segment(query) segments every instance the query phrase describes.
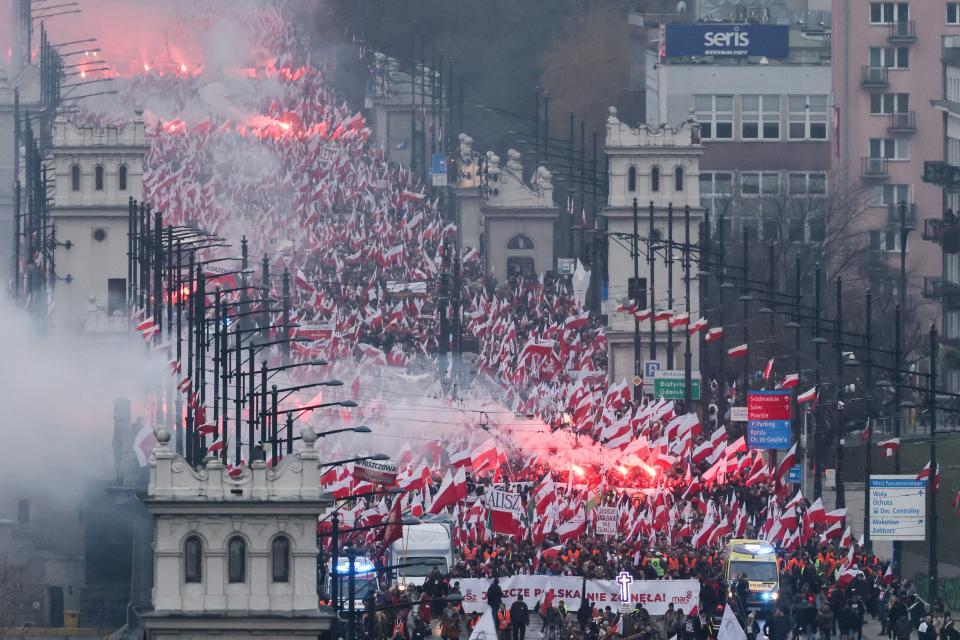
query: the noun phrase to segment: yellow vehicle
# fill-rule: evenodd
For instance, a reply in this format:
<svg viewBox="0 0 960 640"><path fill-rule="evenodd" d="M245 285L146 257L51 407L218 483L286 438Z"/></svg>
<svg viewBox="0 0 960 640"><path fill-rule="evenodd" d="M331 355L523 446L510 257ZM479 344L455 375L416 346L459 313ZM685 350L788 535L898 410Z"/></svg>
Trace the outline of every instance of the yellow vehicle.
<svg viewBox="0 0 960 640"><path fill-rule="evenodd" d="M732 539L727 543L724 566L725 575L731 596L735 595L737 581L745 574L748 585L747 601L740 604L747 610L768 610L774 605L778 597L779 585L779 569L776 551L772 544L762 540Z"/></svg>

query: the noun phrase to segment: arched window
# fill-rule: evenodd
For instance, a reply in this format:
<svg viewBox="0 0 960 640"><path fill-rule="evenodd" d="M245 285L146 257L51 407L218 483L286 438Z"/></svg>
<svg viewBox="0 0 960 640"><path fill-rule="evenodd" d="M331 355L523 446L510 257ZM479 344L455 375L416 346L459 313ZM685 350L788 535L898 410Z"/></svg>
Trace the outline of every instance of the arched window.
<svg viewBox="0 0 960 640"><path fill-rule="evenodd" d="M272 543L271 556L272 554L272 576L273 582L278 582L285 583L289 581L290 565L290 543L287 537L282 535L275 538Z"/></svg>
<svg viewBox="0 0 960 640"><path fill-rule="evenodd" d="M660 192L660 168L657 166L652 166L650 172L650 186L651 192Z"/></svg>
<svg viewBox="0 0 960 640"><path fill-rule="evenodd" d="M684 170L682 166L677 166L674 173L675 185L675 192L683 191L684 187Z"/></svg>
<svg viewBox="0 0 960 640"><path fill-rule="evenodd" d="M128 170L126 165L121 165L118 170L118 191L127 191L127 174Z"/></svg>
<svg viewBox="0 0 960 640"><path fill-rule="evenodd" d="M627 175L627 189L630 193L636 191L636 182L637 172L635 167L631 166L628 170Z"/></svg>
<svg viewBox="0 0 960 640"><path fill-rule="evenodd" d="M97 165L95 168L95 190L99 191L103 191L104 187L104 169L102 165Z"/></svg>
<svg viewBox="0 0 960 640"><path fill-rule="evenodd" d="M507 249L511 249L530 250L534 249L534 243L528 236L521 234L517 234L508 241Z"/></svg>
<svg viewBox="0 0 960 640"><path fill-rule="evenodd" d="M228 543L228 581L231 583L241 583L245 582L245 566L246 562L245 543L243 539L239 537L232 537Z"/></svg>
<svg viewBox="0 0 960 640"><path fill-rule="evenodd" d="M184 544L184 570L185 582L190 583L200 583L202 580L202 542L200 538L194 535L187 538Z"/></svg>
<svg viewBox="0 0 960 640"><path fill-rule="evenodd" d="M81 186L81 174L79 165L73 165L71 168L71 190L75 192L80 191Z"/></svg>

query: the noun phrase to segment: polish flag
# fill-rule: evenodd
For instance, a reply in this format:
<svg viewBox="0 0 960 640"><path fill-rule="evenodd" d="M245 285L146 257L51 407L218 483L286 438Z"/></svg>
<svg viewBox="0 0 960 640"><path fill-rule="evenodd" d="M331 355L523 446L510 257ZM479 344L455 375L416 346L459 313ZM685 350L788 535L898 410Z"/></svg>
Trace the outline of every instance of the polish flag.
<svg viewBox="0 0 960 640"><path fill-rule="evenodd" d="M778 479L783 479L796 462L797 456L797 445L795 442L794 444L780 463L778 471Z"/></svg>
<svg viewBox="0 0 960 640"><path fill-rule="evenodd" d="M824 507L822 503L822 499L818 498L807 510L807 517L810 522L820 524L826 523L826 515Z"/></svg>
<svg viewBox="0 0 960 640"><path fill-rule="evenodd" d="M674 315L673 309L667 309L665 310L660 310L656 312L655 317L655 321L668 321L672 319Z"/></svg>
<svg viewBox="0 0 960 640"><path fill-rule="evenodd" d="M633 313L636 311L636 306L632 300L621 304L616 308L616 312L620 312Z"/></svg>
<svg viewBox="0 0 960 640"><path fill-rule="evenodd" d="M429 510L430 514L439 514L446 506L452 506L467 496L467 488L464 468L459 468L455 475L448 469L445 477L438 491L434 497L433 502Z"/></svg>
<svg viewBox="0 0 960 640"><path fill-rule="evenodd" d="M677 328L689 325L689 314L685 313L680 313L675 316L670 320L669 325L672 328Z"/></svg>
<svg viewBox="0 0 960 640"><path fill-rule="evenodd" d="M930 462L928 462L922 470L916 475L916 480L920 480L927 481L930 476ZM936 492L939 487L940 479L939 464L937 464L937 469L933 481L933 491Z"/></svg>
<svg viewBox="0 0 960 640"><path fill-rule="evenodd" d="M893 438L888 440L882 441L877 443L877 446L884 450L884 457L893 457L900 447L900 438Z"/></svg>
<svg viewBox="0 0 960 640"><path fill-rule="evenodd" d="M648 308L642 310L636 311L634 314L636 319L641 322L646 320L650 318L652 314L652 310Z"/></svg>
<svg viewBox="0 0 960 640"><path fill-rule="evenodd" d="M802 404L816 400L817 394L817 387L815 386L803 393L802 393L797 396L797 403Z"/></svg>
<svg viewBox="0 0 960 640"><path fill-rule="evenodd" d="M728 350L728 357L733 358L743 357L747 355L748 351L748 345L746 343L733 347Z"/></svg>
<svg viewBox="0 0 960 640"><path fill-rule="evenodd" d="M702 317L697 320L688 326L688 334L692 335L696 333L700 332L708 328L708 323L706 317Z"/></svg>
<svg viewBox="0 0 960 640"><path fill-rule="evenodd" d="M775 358L771 357L768 361L764 369L763 374L763 380L767 381L770 379L772 374Z"/></svg>
<svg viewBox="0 0 960 640"><path fill-rule="evenodd" d="M569 330L582 329L588 327L590 312L585 310L582 314L574 316L568 317L565 322L565 329Z"/></svg>
<svg viewBox="0 0 960 640"><path fill-rule="evenodd" d="M782 381L778 386L779 389L789 389L797 387L799 384L799 374L795 373L785 375Z"/></svg>
<svg viewBox="0 0 960 640"><path fill-rule="evenodd" d="M723 337L723 327L715 327L709 329L706 334L705 339L706 343L712 343L721 340Z"/></svg>

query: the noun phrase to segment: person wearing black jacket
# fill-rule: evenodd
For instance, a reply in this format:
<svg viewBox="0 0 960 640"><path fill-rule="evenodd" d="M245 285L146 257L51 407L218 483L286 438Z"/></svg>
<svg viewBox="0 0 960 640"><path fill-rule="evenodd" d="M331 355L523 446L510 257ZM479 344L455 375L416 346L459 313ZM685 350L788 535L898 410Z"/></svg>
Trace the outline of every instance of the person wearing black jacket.
<svg viewBox="0 0 960 640"><path fill-rule="evenodd" d="M586 633L588 624L592 618L592 613L593 605L585 598L583 598L580 603L577 613L577 619L581 632Z"/></svg>
<svg viewBox="0 0 960 640"><path fill-rule="evenodd" d="M496 616L503 598L503 591L499 584L499 579L495 577L487 592L487 602L493 612L494 616Z"/></svg>
<svg viewBox="0 0 960 640"><path fill-rule="evenodd" d="M525 640L525 630L529 622L529 610L521 595L519 595L517 600L510 606L510 613L512 640Z"/></svg>

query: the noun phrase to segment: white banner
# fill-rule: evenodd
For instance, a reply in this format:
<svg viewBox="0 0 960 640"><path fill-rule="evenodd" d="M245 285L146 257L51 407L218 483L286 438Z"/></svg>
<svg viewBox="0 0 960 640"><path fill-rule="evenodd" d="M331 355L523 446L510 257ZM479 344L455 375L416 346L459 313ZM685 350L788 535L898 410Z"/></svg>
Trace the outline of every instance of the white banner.
<svg viewBox="0 0 960 640"><path fill-rule="evenodd" d="M594 521L595 533L598 535L616 535L617 529L617 508L608 506L597 506L594 510Z"/></svg>
<svg viewBox="0 0 960 640"><path fill-rule="evenodd" d="M600 609L608 605L616 611L622 604L632 608L638 602L653 616L665 615L669 604L688 613L695 606L699 606L699 580L637 580L622 586L629 596L628 602L621 602L621 585L615 580L594 581L588 580L586 598ZM563 601L568 610L575 611L580 607L582 578L538 575L501 577L500 585L504 593L504 602L508 609L520 594L532 610L535 603L542 602L549 589L554 591L554 606ZM484 611L486 607L486 591L492 583L491 579L464 578L459 580L465 612L471 613Z"/></svg>
<svg viewBox="0 0 960 640"><path fill-rule="evenodd" d="M494 510L511 512L517 520L521 520L524 515L524 511L521 494L497 490L485 492L486 504L487 507Z"/></svg>

